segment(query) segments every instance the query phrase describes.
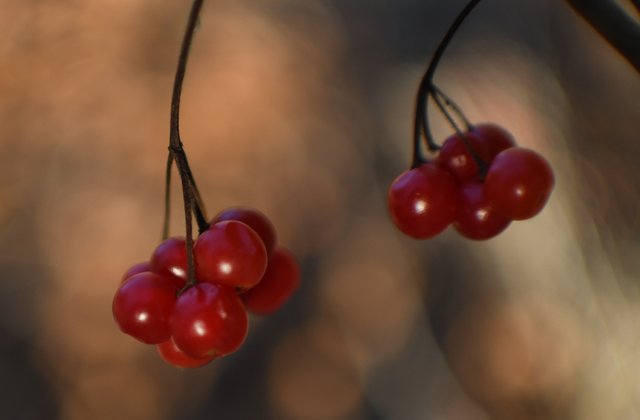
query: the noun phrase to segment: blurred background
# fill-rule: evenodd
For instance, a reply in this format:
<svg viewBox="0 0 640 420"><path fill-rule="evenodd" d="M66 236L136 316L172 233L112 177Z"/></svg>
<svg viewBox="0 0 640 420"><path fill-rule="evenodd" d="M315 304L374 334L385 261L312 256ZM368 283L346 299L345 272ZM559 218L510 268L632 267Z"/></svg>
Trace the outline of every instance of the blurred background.
<svg viewBox="0 0 640 420"><path fill-rule="evenodd" d="M238 352L199 370L179 370L162 363L154 350L119 332L111 316L111 300L124 270L149 256L161 238L163 188L172 80L190 1L27 0L0 2L0 407L6 419L125 419L440 420L539 419L623 420L640 418L640 137L640 85L637 73L560 0L487 1L480 4L454 40L435 76L438 84L461 105L472 122L496 122L512 132L519 144L542 152L554 166L557 186L545 211L530 221L513 223L501 236L486 242L465 241L452 230L430 241L409 240L393 227L386 212L386 188L409 164L415 90L436 44L465 2L425 0L206 1L188 68L183 97L181 126L185 147L210 214L232 205L253 205L269 215L278 229L279 242L294 251L303 266L303 287L284 309L268 318L252 318L248 340ZM178 183L174 182L172 235L184 234ZM440 114L430 115L436 137L442 141L452 132Z"/></svg>

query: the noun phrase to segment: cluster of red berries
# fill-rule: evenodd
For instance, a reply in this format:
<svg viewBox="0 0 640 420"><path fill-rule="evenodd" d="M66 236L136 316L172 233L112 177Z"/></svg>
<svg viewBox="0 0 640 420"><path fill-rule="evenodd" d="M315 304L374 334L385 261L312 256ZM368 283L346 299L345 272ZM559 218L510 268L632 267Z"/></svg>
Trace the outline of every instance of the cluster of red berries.
<svg viewBox="0 0 640 420"><path fill-rule="evenodd" d="M248 311L261 315L272 313L283 305L300 284L300 270L295 258L289 251L276 245L276 235L272 223L259 211L246 208L230 208L217 215L211 222L208 229L200 234L193 246L193 253L196 283L188 286L187 253L185 237L173 237L165 240L156 248L149 261L134 265L125 273L113 301L112 310L116 322L122 331L147 344L155 344L162 359L174 366L188 368L203 366L214 359L235 352L244 341L248 330Z"/></svg>
<svg viewBox="0 0 640 420"><path fill-rule="evenodd" d="M514 220L525 220L538 214L546 204L554 185L553 171L544 157L532 150L516 146L513 138L505 129L493 124L479 124L472 127L466 132L452 135L443 144L434 161L425 163L404 172L391 185L388 195L388 205L391 216L397 227L406 234L417 239L425 239L435 236L452 224L458 233L465 237L476 240L484 240L498 235Z"/></svg>

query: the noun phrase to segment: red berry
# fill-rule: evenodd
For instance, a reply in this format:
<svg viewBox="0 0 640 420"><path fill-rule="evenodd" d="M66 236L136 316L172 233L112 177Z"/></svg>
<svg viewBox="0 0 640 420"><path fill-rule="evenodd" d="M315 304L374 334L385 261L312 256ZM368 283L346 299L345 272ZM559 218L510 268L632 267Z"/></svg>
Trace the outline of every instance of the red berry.
<svg viewBox="0 0 640 420"><path fill-rule="evenodd" d="M196 265L196 276L201 281L222 284L243 289L251 288L260 281L265 271L268 260L264 244L256 232L244 223L237 221L230 220L216 223L199 236L194 247L194 253Z"/></svg>
<svg viewBox="0 0 640 420"><path fill-rule="evenodd" d="M155 249L151 257L151 264L154 271L169 278L175 283L176 287L181 288L185 285L187 277L187 265L186 242L185 238L181 237L173 237L165 240Z"/></svg>
<svg viewBox="0 0 640 420"><path fill-rule="evenodd" d="M435 161L437 165L451 173L458 182L465 182L478 176L480 169L469 148L460 135L454 134L445 140L441 148ZM488 164L490 160L489 152L486 144L481 138L472 133L464 133L464 138L475 153L484 163Z"/></svg>
<svg viewBox="0 0 640 420"><path fill-rule="evenodd" d="M194 368L203 366L209 363L217 357L212 356L201 358L195 358L187 355L176 345L172 338L166 341L156 345L156 348L161 358L167 363L180 368Z"/></svg>
<svg viewBox="0 0 640 420"><path fill-rule="evenodd" d="M276 234L274 226L268 218L261 212L255 209L244 207L232 207L221 212L213 218L211 224L214 224L221 221L232 220L243 222L255 231L261 238L265 246L268 255L270 256L275 248L276 244Z"/></svg>
<svg viewBox="0 0 640 420"><path fill-rule="evenodd" d="M153 270L150 262L146 261L145 262L141 262L134 265L129 268L123 275L121 279L120 283L122 283L136 274L144 272L152 272Z"/></svg>
<svg viewBox="0 0 640 420"><path fill-rule="evenodd" d="M298 287L300 282L300 269L294 256L286 249L279 247L274 252L270 260L265 273L263 277L257 285L240 296L245 304L248 310L256 314L265 315L273 312L280 308L289 298Z"/></svg>
<svg viewBox="0 0 640 420"><path fill-rule="evenodd" d="M461 187L461 205L457 220L454 223L454 227L461 235L474 240L483 240L488 239L497 235L505 229L510 224L510 220L502 216L496 212L484 195L483 184L479 182L473 181Z"/></svg>
<svg viewBox="0 0 640 420"><path fill-rule="evenodd" d="M246 310L242 302L233 289L225 286L208 283L198 283L181 294L177 299L170 322L171 334L176 345L187 355L198 358L217 356L228 354L238 349L245 339L248 328L248 318Z"/></svg>
<svg viewBox="0 0 640 420"><path fill-rule="evenodd" d="M459 204L459 191L453 177L445 170L432 163L426 163L417 168L406 171L396 178L390 188L388 195L388 205L391 217L398 228L407 235L419 239L425 239L436 235L444 230L456 217Z"/></svg>
<svg viewBox="0 0 640 420"><path fill-rule="evenodd" d="M472 131L474 134L483 139L487 146L488 150L488 163L492 162L493 160L500 152L509 148L515 147L516 143L512 135L503 128L495 124L489 123L481 123L473 126Z"/></svg>
<svg viewBox="0 0 640 420"><path fill-rule="evenodd" d="M495 158L487 173L484 185L485 195L494 208L505 217L514 220L522 220L530 218L539 213L545 205L551 193L555 182L553 172L548 162L540 154L528 149L515 147L503 151Z"/></svg>
<svg viewBox="0 0 640 420"><path fill-rule="evenodd" d="M144 272L135 275L119 286L114 297L112 308L114 319L122 331L147 344L156 344L167 340L170 336L168 323L176 298L177 289L170 280L154 273Z"/></svg>

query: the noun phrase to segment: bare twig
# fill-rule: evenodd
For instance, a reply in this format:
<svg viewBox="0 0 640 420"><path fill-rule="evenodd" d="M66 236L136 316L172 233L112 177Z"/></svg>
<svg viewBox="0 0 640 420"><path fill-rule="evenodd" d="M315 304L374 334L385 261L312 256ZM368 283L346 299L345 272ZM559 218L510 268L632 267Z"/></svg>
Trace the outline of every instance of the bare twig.
<svg viewBox="0 0 640 420"><path fill-rule="evenodd" d="M636 70L640 72L640 25L619 6L610 0L566 0L569 5L579 14L604 38L634 66Z"/></svg>
<svg viewBox="0 0 640 420"><path fill-rule="evenodd" d="M180 52L174 83L171 103L169 149L172 158L167 161L167 168L170 169L171 159L176 163L182 184L185 219L185 235L187 255L187 281L185 286L179 293L196 284L193 251L192 220L193 206L198 204L194 196L194 185L189 174L188 164L180 136L179 125L180 107L182 88L189 53L201 8L204 0L193 0Z"/></svg>

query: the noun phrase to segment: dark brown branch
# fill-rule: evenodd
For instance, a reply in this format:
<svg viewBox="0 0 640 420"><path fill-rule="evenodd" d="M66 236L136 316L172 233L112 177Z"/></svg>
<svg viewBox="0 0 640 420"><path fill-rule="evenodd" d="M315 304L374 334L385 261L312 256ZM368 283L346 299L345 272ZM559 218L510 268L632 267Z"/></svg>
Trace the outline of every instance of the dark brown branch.
<svg viewBox="0 0 640 420"><path fill-rule="evenodd" d="M190 178L186 155L183 149L179 129L179 113L182 88L188 57L200 11L204 0L194 0L188 20L180 52L173 90L171 105L169 151L178 169L182 185L185 217L185 230L187 257L187 281L185 287L180 293L196 283L193 250L192 217L193 206L196 204L193 192L193 185Z"/></svg>
<svg viewBox="0 0 640 420"><path fill-rule="evenodd" d="M413 153L411 168L416 168L426 162L421 150L420 145L421 134L424 134L428 149L433 152L441 148L434 140L431 133L428 120L428 99L436 70L440 61L453 37L464 21L475 7L481 0L469 0L464 9L460 12L451 25L438 45L431 60L427 69L420 82L416 99L414 126Z"/></svg>
<svg viewBox="0 0 640 420"><path fill-rule="evenodd" d="M168 155L166 167L165 172L165 185L164 208L163 226L162 233L162 239L163 241L167 239L169 235L170 215L171 181L171 174L173 163L173 156L170 152Z"/></svg>
<svg viewBox="0 0 640 420"><path fill-rule="evenodd" d="M567 0L567 3L579 14L604 38L640 72L640 25L620 7L612 1L608 0Z"/></svg>

